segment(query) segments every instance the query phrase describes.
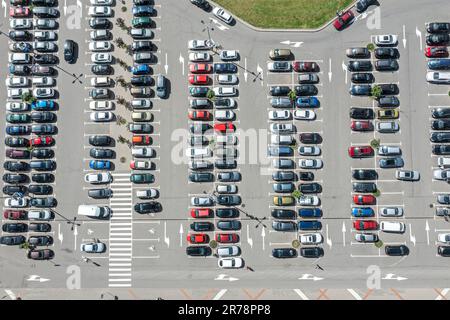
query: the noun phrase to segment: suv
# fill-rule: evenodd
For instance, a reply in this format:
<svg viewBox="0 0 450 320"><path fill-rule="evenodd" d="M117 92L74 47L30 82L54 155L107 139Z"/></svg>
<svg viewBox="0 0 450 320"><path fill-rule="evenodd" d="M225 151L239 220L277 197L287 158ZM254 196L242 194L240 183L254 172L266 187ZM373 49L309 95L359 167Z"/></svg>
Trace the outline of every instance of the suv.
<svg viewBox="0 0 450 320"><path fill-rule="evenodd" d="M166 79L163 75L159 74L156 79L156 94L158 97L163 99L164 98L167 96L167 90Z"/></svg>
<svg viewBox="0 0 450 320"><path fill-rule="evenodd" d="M75 42L72 40L65 40L64 45L64 59L69 63L74 63L75 61Z"/></svg>

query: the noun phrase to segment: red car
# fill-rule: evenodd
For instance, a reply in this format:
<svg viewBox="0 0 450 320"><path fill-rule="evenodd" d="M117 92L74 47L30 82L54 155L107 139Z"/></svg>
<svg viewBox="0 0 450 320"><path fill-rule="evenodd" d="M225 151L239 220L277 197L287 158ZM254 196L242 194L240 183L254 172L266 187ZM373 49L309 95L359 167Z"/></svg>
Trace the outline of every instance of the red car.
<svg viewBox="0 0 450 320"><path fill-rule="evenodd" d="M132 140L133 145L149 145L152 143L152 139L150 136L146 135L133 135Z"/></svg>
<svg viewBox="0 0 450 320"><path fill-rule="evenodd" d="M373 126L371 121L367 120L360 120L356 121L352 121L351 124L351 130L354 131L371 131L373 130Z"/></svg>
<svg viewBox="0 0 450 320"><path fill-rule="evenodd" d="M447 49L448 48L443 46L440 46L436 47L426 47L425 49L425 53L426 57L430 58L447 57L448 57L449 53Z"/></svg>
<svg viewBox="0 0 450 320"><path fill-rule="evenodd" d="M219 233L215 235L215 240L220 243L235 243L239 242L239 237L238 235L233 233L229 234L223 233Z"/></svg>
<svg viewBox="0 0 450 320"><path fill-rule="evenodd" d="M23 210L5 210L3 215L5 219L16 220L23 220L27 219L27 211Z"/></svg>
<svg viewBox="0 0 450 320"><path fill-rule="evenodd" d="M30 13L30 12L29 8L23 7L11 7L9 13L10 17L27 17Z"/></svg>
<svg viewBox="0 0 450 320"><path fill-rule="evenodd" d="M235 127L231 122L228 122L224 123L219 123L214 125L214 130L219 132L222 133L232 133L235 131Z"/></svg>
<svg viewBox="0 0 450 320"><path fill-rule="evenodd" d="M48 146L53 144L54 142L53 138L49 136L42 136L33 139L32 138L30 142L31 146Z"/></svg>
<svg viewBox="0 0 450 320"><path fill-rule="evenodd" d="M195 111L189 111L188 115L189 119L194 120L209 120L211 116L211 115L209 111L199 111L193 110Z"/></svg>
<svg viewBox="0 0 450 320"><path fill-rule="evenodd" d="M376 198L372 195L355 195L354 194L353 199L354 204L361 205L374 205L376 202Z"/></svg>
<svg viewBox="0 0 450 320"><path fill-rule="evenodd" d="M210 209L203 209L197 208L199 209L191 209L190 213L192 218L212 218L213 216L213 211Z"/></svg>
<svg viewBox="0 0 450 320"><path fill-rule="evenodd" d="M353 146L348 148L348 153L350 157L355 158L360 158L369 157L373 156L374 152L373 148L369 146Z"/></svg>
<svg viewBox="0 0 450 320"><path fill-rule="evenodd" d="M207 85L209 82L209 77L206 75L189 75L188 79L190 84L195 85Z"/></svg>
<svg viewBox="0 0 450 320"><path fill-rule="evenodd" d="M338 31L342 30L352 23L355 17L354 16L353 12L350 10L349 10L345 12L337 12L337 17L333 24L337 31L338 29Z"/></svg>
<svg viewBox="0 0 450 320"><path fill-rule="evenodd" d="M207 73L211 72L211 68L212 69L210 64L199 63L197 64L191 64L189 65L189 69L190 73Z"/></svg>
<svg viewBox="0 0 450 320"><path fill-rule="evenodd" d="M207 234L199 233L197 234L188 234L187 237L187 241L192 244L199 244L208 243L209 241L209 237Z"/></svg>
<svg viewBox="0 0 450 320"><path fill-rule="evenodd" d="M353 227L357 230L376 230L378 229L378 225L376 221L370 220L355 220L353 223Z"/></svg>
<svg viewBox="0 0 450 320"><path fill-rule="evenodd" d="M319 67L317 63L316 62L300 61L294 61L292 64L294 71L299 72L317 72L319 71Z"/></svg>

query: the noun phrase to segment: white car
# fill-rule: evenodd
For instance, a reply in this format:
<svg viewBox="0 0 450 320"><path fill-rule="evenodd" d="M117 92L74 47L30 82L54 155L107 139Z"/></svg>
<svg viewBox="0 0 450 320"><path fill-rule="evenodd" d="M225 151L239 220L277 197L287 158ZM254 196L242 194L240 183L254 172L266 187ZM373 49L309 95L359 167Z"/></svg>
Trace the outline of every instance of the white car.
<svg viewBox="0 0 450 320"><path fill-rule="evenodd" d="M10 27L11 29L20 30L28 29L32 28L32 19L20 19L16 18L10 20Z"/></svg>
<svg viewBox="0 0 450 320"><path fill-rule="evenodd" d="M237 92L236 93L236 89L233 87L216 87L212 89L214 90L213 91L215 95L215 96L219 97L228 96L235 96Z"/></svg>
<svg viewBox="0 0 450 320"><path fill-rule="evenodd" d="M149 147L135 147L131 149L132 156L138 158L150 158L155 157L156 153L156 152L153 148Z"/></svg>
<svg viewBox="0 0 450 320"><path fill-rule="evenodd" d="M320 147L316 146L300 146L298 149L299 154L303 156L317 156L321 154L321 151Z"/></svg>
<svg viewBox="0 0 450 320"><path fill-rule="evenodd" d="M229 110L216 110L214 116L215 114L215 119L221 121L229 121L234 119L235 115L235 114L233 111Z"/></svg>
<svg viewBox="0 0 450 320"><path fill-rule="evenodd" d="M216 78L219 84L232 85L236 84L238 80L237 76L234 74L221 74L216 76L218 77Z"/></svg>
<svg viewBox="0 0 450 320"><path fill-rule="evenodd" d="M88 10L88 15L92 17L110 17L112 14L112 10L110 7L106 6L90 6Z"/></svg>
<svg viewBox="0 0 450 320"><path fill-rule="evenodd" d="M294 139L292 135L271 135L271 139L270 140L271 144L276 145L291 145L294 143Z"/></svg>
<svg viewBox="0 0 450 320"><path fill-rule="evenodd" d="M109 53L95 53L91 55L91 61L92 63L107 64L112 63L112 55Z"/></svg>
<svg viewBox="0 0 450 320"><path fill-rule="evenodd" d="M41 52L53 52L57 51L57 47L55 43L54 42L44 41L37 41L33 43L33 46L34 50Z"/></svg>
<svg viewBox="0 0 450 320"><path fill-rule="evenodd" d="M300 243L303 245L312 245L319 244L323 242L323 236L319 233L312 233L308 234L301 234L300 237Z"/></svg>
<svg viewBox="0 0 450 320"><path fill-rule="evenodd" d="M401 207L381 207L383 208L379 208L379 215L389 217L387 216L394 217L399 217L403 216L403 208Z"/></svg>
<svg viewBox="0 0 450 320"><path fill-rule="evenodd" d="M446 180L450 179L450 170L449 170L435 169L437 170L433 170L433 178L437 180Z"/></svg>
<svg viewBox="0 0 450 320"><path fill-rule="evenodd" d="M291 118L291 114L290 111L286 110L276 110L272 111L269 111L269 113L268 115L270 120L288 120Z"/></svg>
<svg viewBox="0 0 450 320"><path fill-rule="evenodd" d="M34 19L34 27L38 29L55 29L57 26L56 20L54 19Z"/></svg>
<svg viewBox="0 0 450 320"><path fill-rule="evenodd" d="M15 112L28 111L30 107L30 105L26 103L22 102L7 102L6 105L6 110L8 111Z"/></svg>
<svg viewBox="0 0 450 320"><path fill-rule="evenodd" d="M113 0L90 0L90 4L94 6L111 6L113 4Z"/></svg>
<svg viewBox="0 0 450 320"><path fill-rule="evenodd" d="M228 12L223 9L219 7L215 7L212 11L213 14L221 20L228 24L231 24L233 21L233 17Z"/></svg>
<svg viewBox="0 0 450 320"><path fill-rule="evenodd" d="M237 142L237 137L233 135L220 135L216 136L216 143L218 144L235 145Z"/></svg>
<svg viewBox="0 0 450 320"><path fill-rule="evenodd" d="M420 173L417 171L409 170L397 169L395 173L395 176L397 180L408 181L416 181L420 180Z"/></svg>
<svg viewBox="0 0 450 320"><path fill-rule="evenodd" d="M388 156L401 155L401 148L396 146L382 145L380 145L378 149L378 155L383 156Z"/></svg>
<svg viewBox="0 0 450 320"><path fill-rule="evenodd" d="M232 257L228 258L219 258L218 263L219 268L226 269L236 268L240 268L243 267L243 259L239 257Z"/></svg>
<svg viewBox="0 0 450 320"><path fill-rule="evenodd" d="M48 220L52 219L53 215L51 211L48 209L45 209L41 210L29 210L27 215L28 219L37 220Z"/></svg>
<svg viewBox="0 0 450 320"><path fill-rule="evenodd" d="M103 172L101 173L92 173L86 174L84 178L85 182L87 182L93 184L104 184L109 183L112 181L112 177L110 173L108 172Z"/></svg>
<svg viewBox="0 0 450 320"><path fill-rule="evenodd" d="M106 246L105 244L100 242L95 242L97 243L85 243L80 245L80 251L88 253L102 253L106 250Z"/></svg>
<svg viewBox="0 0 450 320"><path fill-rule="evenodd" d="M5 82L6 84L6 86L15 88L22 87L27 87L29 84L29 82L27 78L25 77L19 77L11 76L7 78Z"/></svg>
<svg viewBox="0 0 450 320"><path fill-rule="evenodd" d="M55 94L55 90L51 88L37 88L33 90L33 96L37 98L52 98Z"/></svg>
<svg viewBox="0 0 450 320"><path fill-rule="evenodd" d="M210 54L207 52L191 52L189 55L189 60L192 62L205 62L210 61Z"/></svg>
<svg viewBox="0 0 450 320"><path fill-rule="evenodd" d="M232 98L220 98L222 99L217 99L214 101L214 105L216 109L232 109L236 107L236 101Z"/></svg>
<svg viewBox="0 0 450 320"><path fill-rule="evenodd" d="M26 207L28 206L28 202L29 202L28 198L20 198L16 199L12 198L6 198L4 201L4 206L7 207L21 208Z"/></svg>
<svg viewBox="0 0 450 320"><path fill-rule="evenodd" d="M111 42L107 41L91 41L89 44L89 50L92 51L97 52L110 51L112 47L111 44Z"/></svg>
<svg viewBox="0 0 450 320"><path fill-rule="evenodd" d="M273 133L293 133L294 131L294 127L292 123L271 123L269 127L270 131Z"/></svg>
<svg viewBox="0 0 450 320"><path fill-rule="evenodd" d="M437 162L438 166L442 169L446 169L450 168L450 158L446 157L438 157Z"/></svg>
<svg viewBox="0 0 450 320"><path fill-rule="evenodd" d="M377 35L375 38L375 44L379 46L393 46L397 45L398 41L398 36L396 35Z"/></svg>
<svg viewBox="0 0 450 320"><path fill-rule="evenodd" d="M132 166L132 169L135 170L151 170L154 166L152 162L150 161L139 160L141 161L132 160L134 161L131 161L130 166Z"/></svg>
<svg viewBox="0 0 450 320"><path fill-rule="evenodd" d="M376 234L370 233L356 233L355 236L355 240L359 242L370 243L376 242L378 241L378 237Z"/></svg>
<svg viewBox="0 0 450 320"><path fill-rule="evenodd" d="M238 52L235 50L222 50L219 54L219 58L223 61L230 61L238 59Z"/></svg>
<svg viewBox="0 0 450 320"><path fill-rule="evenodd" d="M210 149L208 148L187 148L186 151L186 155L187 157L196 158L207 157L211 157L212 155L212 153Z"/></svg>
<svg viewBox="0 0 450 320"><path fill-rule="evenodd" d="M444 233L442 234L438 234L438 242L440 242L446 244L450 243L450 233Z"/></svg>
<svg viewBox="0 0 450 320"><path fill-rule="evenodd" d="M8 89L7 91L7 95L9 99L18 99L22 98L22 95L27 94L31 94L31 93L30 89L26 88L18 88L16 89Z"/></svg>
<svg viewBox="0 0 450 320"><path fill-rule="evenodd" d="M298 198L298 201L299 205L306 206L317 206L320 204L320 200L318 196L303 195Z"/></svg>
<svg viewBox="0 0 450 320"><path fill-rule="evenodd" d="M131 101L131 105L133 109L148 109L152 107L152 102L149 100L151 99L134 99Z"/></svg>
<svg viewBox="0 0 450 320"><path fill-rule="evenodd" d="M220 184L216 185L216 191L220 194L233 194L237 193L237 186L233 184L229 185L225 184Z"/></svg>
<svg viewBox="0 0 450 320"><path fill-rule="evenodd" d="M213 43L208 40L190 40L188 43L188 49L191 50L207 50L212 49L213 45Z"/></svg>
<svg viewBox="0 0 450 320"><path fill-rule="evenodd" d="M318 169L322 168L323 164L322 160L320 159L301 159L300 158L299 163L300 168L305 169Z"/></svg>
<svg viewBox="0 0 450 320"><path fill-rule="evenodd" d="M112 101L91 101L89 104L89 108L92 110L98 110L96 111L103 110L111 110L114 106L114 102Z"/></svg>
<svg viewBox="0 0 450 320"><path fill-rule="evenodd" d="M136 196L141 199L153 199L158 197L159 196L159 192L158 189L152 188L151 188L147 190L137 190L136 192Z"/></svg>
<svg viewBox="0 0 450 320"><path fill-rule="evenodd" d="M57 39L56 33L53 31L35 31L34 34L34 39L40 41L52 41Z"/></svg>
<svg viewBox="0 0 450 320"><path fill-rule="evenodd" d="M294 119L299 120L313 120L316 118L316 114L314 111L310 110L295 110L293 113L293 115Z"/></svg>
<svg viewBox="0 0 450 320"><path fill-rule="evenodd" d="M55 78L51 77L34 77L32 80L32 84L38 87L51 87L55 86L56 82Z"/></svg>
<svg viewBox="0 0 450 320"><path fill-rule="evenodd" d="M90 32L90 39L94 41L101 40L106 40L110 38L111 37L111 33L107 30L104 30L100 29L98 30L94 30Z"/></svg>
<svg viewBox="0 0 450 320"><path fill-rule="evenodd" d="M401 222L393 221L381 221L380 224L380 230L385 232L392 233L404 233L406 229L406 227L405 223Z"/></svg>
<svg viewBox="0 0 450 320"><path fill-rule="evenodd" d="M191 205L194 206L212 206L214 203L214 201L209 197L191 197Z"/></svg>
<svg viewBox="0 0 450 320"><path fill-rule="evenodd" d="M108 111L104 112L99 111L95 112L92 112L90 115L90 120L96 122L108 122L113 120L114 116L115 115L111 112Z"/></svg>
<svg viewBox="0 0 450 320"><path fill-rule="evenodd" d="M234 245L230 246L222 246L217 248L217 252L216 252L219 257L227 257L236 256L240 254L241 252L240 248L237 246Z"/></svg>
<svg viewBox="0 0 450 320"><path fill-rule="evenodd" d="M448 84L450 83L450 72L427 72L426 76L426 80L431 83L436 83L441 84L439 83Z"/></svg>
<svg viewBox="0 0 450 320"><path fill-rule="evenodd" d="M92 77L90 83L91 81L91 86L96 87L107 87L111 85L112 81L109 77Z"/></svg>

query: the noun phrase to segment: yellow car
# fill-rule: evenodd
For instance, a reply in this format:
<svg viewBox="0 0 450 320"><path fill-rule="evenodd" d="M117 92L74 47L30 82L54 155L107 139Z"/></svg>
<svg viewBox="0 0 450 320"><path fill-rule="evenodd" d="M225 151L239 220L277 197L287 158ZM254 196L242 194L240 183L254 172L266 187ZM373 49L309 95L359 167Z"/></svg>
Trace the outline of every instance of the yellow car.
<svg viewBox="0 0 450 320"><path fill-rule="evenodd" d="M272 49L269 53L269 55L270 59L275 60L285 60L290 58L292 54L291 50L289 49Z"/></svg>
<svg viewBox="0 0 450 320"><path fill-rule="evenodd" d="M294 198L291 196L274 196L273 199L273 204L277 206L289 206L294 205Z"/></svg>
<svg viewBox="0 0 450 320"><path fill-rule="evenodd" d="M378 118L381 119L396 119L399 117L399 113L397 109L382 109L378 110Z"/></svg>

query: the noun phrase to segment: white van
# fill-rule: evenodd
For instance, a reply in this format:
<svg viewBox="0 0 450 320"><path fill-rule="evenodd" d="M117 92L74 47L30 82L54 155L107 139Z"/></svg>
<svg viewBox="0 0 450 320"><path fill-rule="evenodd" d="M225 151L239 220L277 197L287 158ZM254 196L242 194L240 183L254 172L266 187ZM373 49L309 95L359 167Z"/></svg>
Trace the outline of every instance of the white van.
<svg viewBox="0 0 450 320"><path fill-rule="evenodd" d="M13 54L9 54L9 62L15 64L30 64L31 62L31 56L27 53L11 53Z"/></svg>
<svg viewBox="0 0 450 320"><path fill-rule="evenodd" d="M385 221L381 221L380 226L380 230L385 232L394 233L404 233L406 229L406 227L405 223L401 222L395 222Z"/></svg>
<svg viewBox="0 0 450 320"><path fill-rule="evenodd" d="M443 157L439 157L438 160L438 166L443 169L445 169L450 168L450 158Z"/></svg>
<svg viewBox="0 0 450 320"><path fill-rule="evenodd" d="M87 216L93 218L97 218L104 219L109 218L111 212L110 208L106 206L86 205L79 205L78 210L78 215Z"/></svg>

